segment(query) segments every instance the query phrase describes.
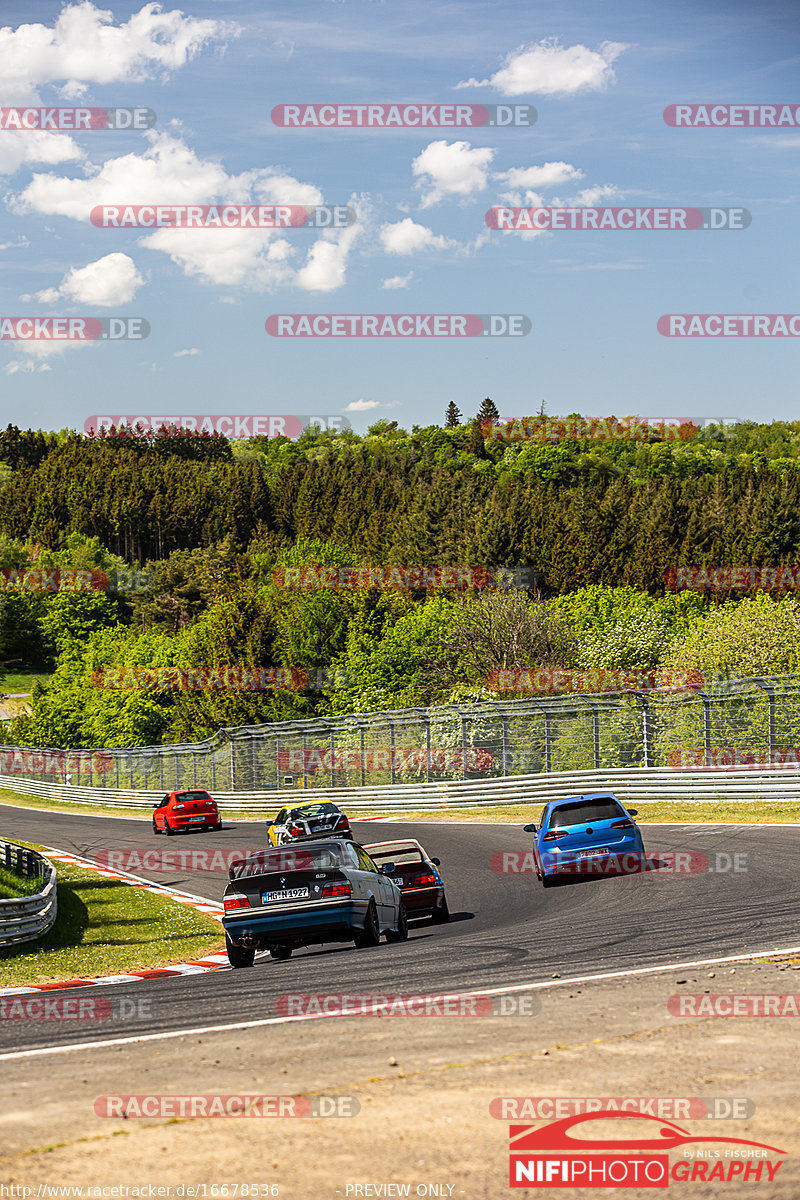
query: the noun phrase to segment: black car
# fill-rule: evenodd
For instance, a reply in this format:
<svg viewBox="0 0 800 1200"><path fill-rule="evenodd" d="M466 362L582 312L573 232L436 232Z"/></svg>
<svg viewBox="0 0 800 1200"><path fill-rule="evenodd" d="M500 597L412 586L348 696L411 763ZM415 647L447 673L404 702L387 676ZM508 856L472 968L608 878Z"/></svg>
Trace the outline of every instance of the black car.
<svg viewBox="0 0 800 1200"><path fill-rule="evenodd" d="M252 967L256 950L269 949L273 959L289 959L296 947L352 940L359 947L376 946L384 933L388 941L404 941L408 935L406 912L400 889L388 876L390 863L380 869L361 846L345 839L326 839L289 847L264 850L232 864L223 902L227 954L232 967Z"/></svg>
<svg viewBox="0 0 800 1200"><path fill-rule="evenodd" d="M267 839L270 845L277 846L285 845L301 838L323 837L352 838L349 821L345 814L332 802L301 804L291 809L283 808L272 821L267 822Z"/></svg>

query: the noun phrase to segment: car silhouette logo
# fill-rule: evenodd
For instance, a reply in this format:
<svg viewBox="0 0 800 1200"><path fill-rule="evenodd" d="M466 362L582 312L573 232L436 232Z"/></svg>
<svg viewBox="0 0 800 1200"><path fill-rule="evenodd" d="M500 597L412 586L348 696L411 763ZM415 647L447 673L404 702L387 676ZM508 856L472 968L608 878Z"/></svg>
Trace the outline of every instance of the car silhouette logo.
<svg viewBox="0 0 800 1200"><path fill-rule="evenodd" d="M773 1146L748 1140L714 1136L697 1137L671 1122L645 1114L612 1110L605 1110L590 1114L580 1114L552 1122L541 1128L511 1124L509 1131L512 1152L541 1150L580 1153L587 1150L670 1150L682 1145L696 1143L734 1144L760 1148L778 1154L787 1153ZM644 1139L637 1138L587 1139L574 1136L569 1132L573 1126L602 1120L648 1121L658 1126L657 1130L650 1128L656 1136Z"/></svg>

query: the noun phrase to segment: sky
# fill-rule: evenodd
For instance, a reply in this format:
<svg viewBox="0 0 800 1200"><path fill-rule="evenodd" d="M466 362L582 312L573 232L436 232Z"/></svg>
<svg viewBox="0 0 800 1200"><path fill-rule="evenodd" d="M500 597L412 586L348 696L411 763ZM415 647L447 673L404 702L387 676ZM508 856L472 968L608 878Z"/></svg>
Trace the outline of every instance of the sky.
<svg viewBox="0 0 800 1200"><path fill-rule="evenodd" d="M800 2L713 0L566 0L432 3L428 0L188 0L181 10L166 3L54 3L0 0L0 108L149 108L156 116L151 128L55 130L0 128L2 317L138 318L150 328L146 339L28 340L7 335L27 328L0 324L1 426L82 429L89 415L312 414L347 420L358 433L384 418L404 428L442 423L451 400L469 421L488 395L505 418L537 413L724 419L796 419L798 337L664 337L657 326L664 314L800 314L797 284L800 129ZM351 206L356 220L342 228L113 228L91 223L96 205ZM265 330L268 317L285 314L464 314L525 316L525 336L274 337ZM270 116L276 105L427 104L535 107L535 124L498 127L281 127ZM614 207L746 209L752 219L745 229L489 229L486 210L495 207L569 210ZM798 123L791 127L671 127L662 112L672 105L793 104Z"/></svg>

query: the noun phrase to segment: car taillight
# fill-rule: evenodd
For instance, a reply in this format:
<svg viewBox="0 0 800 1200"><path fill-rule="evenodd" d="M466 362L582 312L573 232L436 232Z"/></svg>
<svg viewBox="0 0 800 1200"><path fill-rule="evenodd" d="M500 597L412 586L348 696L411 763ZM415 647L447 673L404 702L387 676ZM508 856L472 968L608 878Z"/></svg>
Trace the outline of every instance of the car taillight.
<svg viewBox="0 0 800 1200"><path fill-rule="evenodd" d="M409 882L409 886L430 886L436 884L436 877L431 874L426 874L413 877Z"/></svg>
<svg viewBox="0 0 800 1200"><path fill-rule="evenodd" d="M249 901L246 897L241 896L224 897L224 911L243 908L250 906Z"/></svg>
<svg viewBox="0 0 800 1200"><path fill-rule="evenodd" d="M340 826L342 828L350 828L349 821L344 815L341 819Z"/></svg>
<svg viewBox="0 0 800 1200"><path fill-rule="evenodd" d="M292 836L302 835L305 831L302 826L292 826L289 831Z"/></svg>
<svg viewBox="0 0 800 1200"><path fill-rule="evenodd" d="M613 829L634 828L634 822L630 819L626 818L618 821L612 822L609 828Z"/></svg>
<svg viewBox="0 0 800 1200"><path fill-rule="evenodd" d="M568 831L564 830L545 833L541 841L553 841L568 836Z"/></svg>
<svg viewBox="0 0 800 1200"><path fill-rule="evenodd" d="M347 881L346 883L329 883L324 885L323 892L323 897L347 896L352 894L352 885Z"/></svg>

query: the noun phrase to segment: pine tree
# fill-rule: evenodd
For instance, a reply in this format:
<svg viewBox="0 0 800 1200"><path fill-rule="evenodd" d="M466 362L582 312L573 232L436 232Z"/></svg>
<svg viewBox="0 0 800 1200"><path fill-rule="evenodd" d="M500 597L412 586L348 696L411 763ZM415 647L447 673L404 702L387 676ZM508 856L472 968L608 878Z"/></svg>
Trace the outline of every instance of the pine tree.
<svg viewBox="0 0 800 1200"><path fill-rule="evenodd" d="M449 402L445 416L445 428L453 428L460 425L462 415L460 411L453 401Z"/></svg>
<svg viewBox="0 0 800 1200"><path fill-rule="evenodd" d="M499 411L493 401L488 397L484 399L477 415L477 419L480 424L488 422L498 422L500 419Z"/></svg>

